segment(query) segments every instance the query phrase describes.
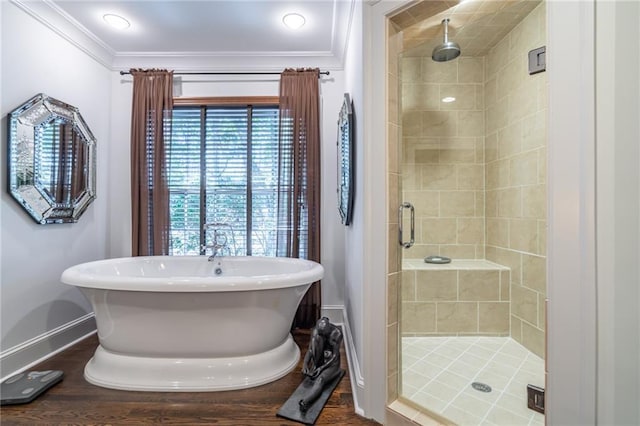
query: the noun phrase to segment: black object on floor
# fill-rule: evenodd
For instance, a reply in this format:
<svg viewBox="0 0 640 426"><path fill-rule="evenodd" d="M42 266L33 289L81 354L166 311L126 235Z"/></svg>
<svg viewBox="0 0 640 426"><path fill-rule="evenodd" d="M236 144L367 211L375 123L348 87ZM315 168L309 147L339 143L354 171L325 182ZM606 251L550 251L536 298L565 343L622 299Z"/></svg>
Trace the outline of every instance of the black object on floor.
<svg viewBox="0 0 640 426"><path fill-rule="evenodd" d="M2 382L0 390L0 405L26 404L34 400L41 394L62 380L63 376L63 372L58 370L48 370L46 371L28 371L14 375Z"/></svg>
<svg viewBox="0 0 640 426"><path fill-rule="evenodd" d="M306 411L302 412L298 403L303 397L309 393L309 389L313 386L314 381L307 376L276 414L277 416L308 425L314 425L331 394L337 386L344 375L346 371L341 369L339 374L325 387L320 395L309 407Z"/></svg>
<svg viewBox="0 0 640 426"><path fill-rule="evenodd" d="M527 387L527 398L528 408L538 412L545 415L545 389L534 385L528 384Z"/></svg>

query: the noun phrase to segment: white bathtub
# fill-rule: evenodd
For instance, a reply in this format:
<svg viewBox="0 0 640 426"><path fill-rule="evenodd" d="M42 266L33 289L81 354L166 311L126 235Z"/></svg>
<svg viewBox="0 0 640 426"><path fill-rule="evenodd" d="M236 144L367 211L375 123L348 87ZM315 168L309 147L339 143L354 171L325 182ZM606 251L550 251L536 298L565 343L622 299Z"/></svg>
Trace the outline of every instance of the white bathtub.
<svg viewBox="0 0 640 426"><path fill-rule="evenodd" d="M242 389L274 381L290 372L297 364L301 353L289 333L293 317L301 299L311 284L322 278L324 271L320 264L302 259L268 257L224 257L209 263L205 256L154 256L103 260L76 265L63 271L61 282L79 287L92 304L95 312L100 344L85 368L85 379L96 385L117 389L147 391L204 391Z"/></svg>

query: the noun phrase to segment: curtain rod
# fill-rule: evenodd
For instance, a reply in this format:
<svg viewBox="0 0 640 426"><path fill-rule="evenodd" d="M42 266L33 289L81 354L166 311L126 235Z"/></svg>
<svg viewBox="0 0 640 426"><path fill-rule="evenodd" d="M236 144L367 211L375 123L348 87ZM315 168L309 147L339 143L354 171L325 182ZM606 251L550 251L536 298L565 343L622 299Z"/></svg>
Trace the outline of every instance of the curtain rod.
<svg viewBox="0 0 640 426"><path fill-rule="evenodd" d="M174 75L280 75L280 72L174 72ZM120 75L129 75L132 73L129 71L120 71ZM319 74L322 75L330 75L330 71L320 71Z"/></svg>

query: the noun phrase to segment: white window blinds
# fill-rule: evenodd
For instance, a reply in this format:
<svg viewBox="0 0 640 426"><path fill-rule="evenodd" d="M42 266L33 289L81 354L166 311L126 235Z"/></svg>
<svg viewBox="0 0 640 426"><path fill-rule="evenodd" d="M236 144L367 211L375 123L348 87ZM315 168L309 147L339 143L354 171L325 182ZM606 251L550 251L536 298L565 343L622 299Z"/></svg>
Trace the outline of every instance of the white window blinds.
<svg viewBox="0 0 640 426"><path fill-rule="evenodd" d="M208 223L227 223L233 228L233 234L227 245L232 255L275 255L277 211L278 147L278 106L249 106L242 107L175 107L173 113L171 142L167 148L170 198L171 254L203 254L202 247L204 243L203 224Z"/></svg>

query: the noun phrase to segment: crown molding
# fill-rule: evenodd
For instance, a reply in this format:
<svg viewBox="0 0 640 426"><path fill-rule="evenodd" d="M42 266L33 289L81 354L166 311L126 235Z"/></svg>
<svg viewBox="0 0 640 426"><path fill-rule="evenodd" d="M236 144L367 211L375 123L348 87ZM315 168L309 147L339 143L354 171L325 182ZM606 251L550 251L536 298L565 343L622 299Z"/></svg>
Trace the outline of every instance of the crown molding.
<svg viewBox="0 0 640 426"><path fill-rule="evenodd" d="M214 71L225 71L241 69L251 71L264 71L279 70L289 67L318 67L329 70L343 70L356 0L344 1L334 0L334 9L331 33L331 50L325 51L253 51L169 52L119 52L114 50L80 23L55 4L53 0L10 0L10 2L108 69L115 71L126 70L136 67L155 67L193 71L209 70Z"/></svg>
<svg viewBox="0 0 640 426"><path fill-rule="evenodd" d="M38 21L58 35L105 67L111 70L114 52L76 21L48 0L35 1L15 0L10 0L10 2Z"/></svg>
<svg viewBox="0 0 640 426"><path fill-rule="evenodd" d="M335 23L332 32L332 52L335 57L339 59L340 69L343 69L346 62L346 55L348 51L349 40L351 32L351 28L354 18L356 0L352 0L348 2L345 1L334 3L334 5L337 9L334 10L334 20L342 19L340 21Z"/></svg>

